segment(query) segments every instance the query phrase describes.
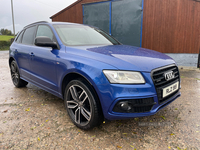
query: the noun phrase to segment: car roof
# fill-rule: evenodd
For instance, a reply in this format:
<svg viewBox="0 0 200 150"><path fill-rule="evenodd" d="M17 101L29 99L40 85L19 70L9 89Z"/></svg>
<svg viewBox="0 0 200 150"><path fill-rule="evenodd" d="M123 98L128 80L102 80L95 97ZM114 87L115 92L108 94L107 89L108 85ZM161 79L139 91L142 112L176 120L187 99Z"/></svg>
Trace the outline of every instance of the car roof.
<svg viewBox="0 0 200 150"><path fill-rule="evenodd" d="M55 24L59 25L63 25L61 24L66 25L84 25L82 24L75 23L67 22L50 22L44 21L40 21L38 22L32 23L24 27L24 29L34 25L41 24L48 24L57 25Z"/></svg>

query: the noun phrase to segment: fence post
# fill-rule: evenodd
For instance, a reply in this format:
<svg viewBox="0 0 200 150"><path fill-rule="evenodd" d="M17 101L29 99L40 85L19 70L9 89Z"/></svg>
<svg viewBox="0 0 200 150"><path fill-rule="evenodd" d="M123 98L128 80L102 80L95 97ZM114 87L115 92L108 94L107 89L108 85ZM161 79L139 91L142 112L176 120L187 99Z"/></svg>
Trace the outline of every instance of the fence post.
<svg viewBox="0 0 200 150"><path fill-rule="evenodd" d="M197 68L200 68L200 50L199 48L198 60L197 64Z"/></svg>

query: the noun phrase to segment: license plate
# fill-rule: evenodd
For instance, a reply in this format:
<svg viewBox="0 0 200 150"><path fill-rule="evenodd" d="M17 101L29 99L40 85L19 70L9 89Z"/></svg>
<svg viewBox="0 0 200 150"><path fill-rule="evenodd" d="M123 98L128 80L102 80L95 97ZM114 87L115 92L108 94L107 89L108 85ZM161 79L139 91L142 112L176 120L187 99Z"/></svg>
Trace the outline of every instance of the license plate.
<svg viewBox="0 0 200 150"><path fill-rule="evenodd" d="M178 90L179 86L179 82L177 82L163 89L163 98Z"/></svg>

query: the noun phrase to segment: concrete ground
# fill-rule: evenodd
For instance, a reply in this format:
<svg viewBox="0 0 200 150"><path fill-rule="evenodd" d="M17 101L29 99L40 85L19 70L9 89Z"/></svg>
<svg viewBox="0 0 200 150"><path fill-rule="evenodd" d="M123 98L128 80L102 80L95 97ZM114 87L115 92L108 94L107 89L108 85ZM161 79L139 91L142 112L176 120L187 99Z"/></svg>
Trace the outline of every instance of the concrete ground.
<svg viewBox="0 0 200 150"><path fill-rule="evenodd" d="M167 149L181 150L185 149L190 150L196 150L200 149L200 72L197 68L184 67L180 67L181 76L182 96L153 116L124 120L113 121L102 123L102 125L89 131L82 131L72 124L63 105L63 100L56 97L30 84L25 88L15 88L12 83L9 70L8 61L8 52L0 52L0 106L0 149L12 149L16 150L29 149L54 149L58 150L65 149L74 150L83 149L102 149L109 150L122 149L145 150L169 150Z"/></svg>

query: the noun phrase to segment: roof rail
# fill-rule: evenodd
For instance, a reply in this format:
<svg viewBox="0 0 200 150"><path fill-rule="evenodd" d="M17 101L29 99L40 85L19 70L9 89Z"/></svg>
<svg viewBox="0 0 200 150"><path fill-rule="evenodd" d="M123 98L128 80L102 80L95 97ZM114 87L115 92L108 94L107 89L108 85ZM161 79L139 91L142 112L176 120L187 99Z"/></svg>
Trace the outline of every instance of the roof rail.
<svg viewBox="0 0 200 150"><path fill-rule="evenodd" d="M46 21L40 21L38 22L32 23L24 27L25 28L32 25L39 23L49 23Z"/></svg>

